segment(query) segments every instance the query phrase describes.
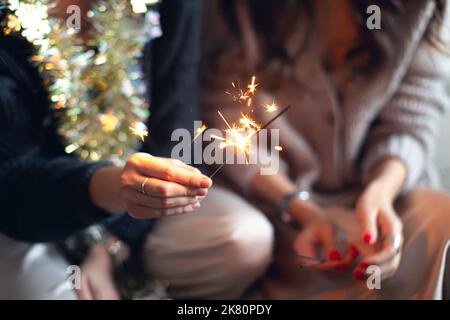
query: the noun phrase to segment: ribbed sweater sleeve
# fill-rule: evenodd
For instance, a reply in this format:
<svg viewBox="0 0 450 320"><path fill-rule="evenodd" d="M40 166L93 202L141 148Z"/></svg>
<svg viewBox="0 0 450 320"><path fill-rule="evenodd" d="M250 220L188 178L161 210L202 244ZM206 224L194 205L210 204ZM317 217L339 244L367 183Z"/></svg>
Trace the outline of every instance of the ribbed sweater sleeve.
<svg viewBox="0 0 450 320"><path fill-rule="evenodd" d="M418 49L410 68L393 99L385 106L370 133L368 147L365 154L363 165L363 169L365 180L370 176L370 172L374 166L382 160L391 157L401 160L407 168L407 175L402 192L407 192L417 184L424 172L425 168L433 153L438 132L439 123L450 101L446 87L445 77L448 77L450 66L449 56L425 44Z"/></svg>

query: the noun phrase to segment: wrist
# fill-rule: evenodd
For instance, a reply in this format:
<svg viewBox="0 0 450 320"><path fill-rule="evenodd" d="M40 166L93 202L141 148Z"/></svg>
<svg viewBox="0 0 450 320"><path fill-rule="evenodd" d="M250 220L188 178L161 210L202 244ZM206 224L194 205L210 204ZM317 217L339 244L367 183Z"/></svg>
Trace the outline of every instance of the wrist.
<svg viewBox="0 0 450 320"><path fill-rule="evenodd" d="M386 197L393 201L397 196L399 194L406 179L406 167L403 162L395 158L388 158L376 166L373 171L374 173L372 178L370 179L366 189Z"/></svg>
<svg viewBox="0 0 450 320"><path fill-rule="evenodd" d="M108 260L112 260L116 265L126 262L130 256L130 248L123 242L115 236L107 231L102 225L94 225L85 229L79 233L71 237L64 242L64 248L67 254L78 263L84 261L90 257L95 259L95 257L102 258L108 258Z"/></svg>
<svg viewBox="0 0 450 320"><path fill-rule="evenodd" d="M323 213L317 205L310 201L303 201L299 199L296 199L291 201L288 212L289 214L298 224L303 225L309 224L310 222L315 220L318 218L323 217Z"/></svg>
<svg viewBox="0 0 450 320"><path fill-rule="evenodd" d="M381 179L375 179L366 186L365 192L368 192L374 195L377 195L377 198L383 198L388 200L392 202L394 201L397 195L397 192L393 190L385 180L380 178Z"/></svg>
<svg viewBox="0 0 450 320"><path fill-rule="evenodd" d="M100 168L93 174L90 183L90 194L92 202L99 208L104 210L112 214L122 213L126 211L125 203L122 201L121 192L120 176L122 171L120 167L110 167Z"/></svg>

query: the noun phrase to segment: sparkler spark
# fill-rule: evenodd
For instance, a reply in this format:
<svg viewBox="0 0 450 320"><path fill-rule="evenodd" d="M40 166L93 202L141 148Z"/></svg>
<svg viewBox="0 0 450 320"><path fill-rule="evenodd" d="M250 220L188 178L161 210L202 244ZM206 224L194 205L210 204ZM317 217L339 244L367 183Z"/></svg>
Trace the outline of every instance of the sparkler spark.
<svg viewBox="0 0 450 320"><path fill-rule="evenodd" d="M147 128L145 124L141 122L136 122L133 126L129 127L130 133L138 137L144 142L145 138L143 138L148 136L148 133Z"/></svg>
<svg viewBox="0 0 450 320"><path fill-rule="evenodd" d="M239 150L244 151L246 155L247 155L251 148L251 139L260 132L265 129L276 120L285 114L291 107L290 105L285 108L269 121L265 125L261 126L255 123L252 119L247 116L242 114L240 121L243 123L242 127L230 126L227 121L219 111L218 112L221 116L224 121L230 128L224 131L229 135L225 139L221 137L211 135L211 138L222 140L221 147L226 148L224 147L232 146ZM210 176L211 179L223 168L225 164L221 164ZM281 145L276 147L277 148L282 150Z"/></svg>
<svg viewBox="0 0 450 320"><path fill-rule="evenodd" d="M220 111L217 112L228 128L224 130L225 138L213 135L210 137L221 141L220 146L221 149L232 147L237 151L243 152L246 158L246 161L252 149L252 138L256 136L262 129L264 129L290 109L290 106L288 106L276 116L263 126L262 126L252 119L249 114L245 114L241 112L241 116L238 122L230 124ZM247 85L246 90L243 90L239 84L237 86L235 82L231 83L233 89L231 92L226 90L226 94L230 95L233 101L238 103L245 104L249 107L252 107L253 98L259 85L256 81L256 76L252 76L251 83ZM265 111L271 113L278 110L278 107L273 100L272 104L268 104L264 105ZM214 171L210 178L214 177L221 169L224 165L223 163ZM282 151L281 147L277 145L277 150Z"/></svg>
<svg viewBox="0 0 450 320"><path fill-rule="evenodd" d="M260 85L256 82L256 76L253 76L250 84L248 84L246 90L242 89L240 85L236 85L236 84L237 83L233 82L231 84L235 92L235 93L227 91L226 92L227 94L231 96L233 101L238 102L242 104L247 104L248 107L251 107L253 100L252 101L252 96L254 96L256 92L256 88Z"/></svg>
<svg viewBox="0 0 450 320"><path fill-rule="evenodd" d="M241 113L241 117L239 121L240 125L234 124L230 125L226 118L222 114L219 110L218 113L226 125L227 125L228 129L225 129L225 138L215 136L211 136L211 138L218 139L222 141L220 147L223 149L227 147L232 147L240 151L244 152L246 156L250 153L251 147L251 139L259 129L260 125L255 122L250 116Z"/></svg>
<svg viewBox="0 0 450 320"><path fill-rule="evenodd" d="M278 106L277 105L274 101L270 104L265 104L263 107L265 108L265 112L271 113L276 111L278 110Z"/></svg>
<svg viewBox="0 0 450 320"><path fill-rule="evenodd" d="M256 86L257 88L259 84L255 83L256 81L256 76L253 76L252 79L251 85L250 83L247 88L248 88L248 92L252 94L253 96L256 92Z"/></svg>
<svg viewBox="0 0 450 320"><path fill-rule="evenodd" d="M197 129L196 134L192 141L193 142L200 136L202 135L207 128L208 127L204 124L203 123L201 127Z"/></svg>

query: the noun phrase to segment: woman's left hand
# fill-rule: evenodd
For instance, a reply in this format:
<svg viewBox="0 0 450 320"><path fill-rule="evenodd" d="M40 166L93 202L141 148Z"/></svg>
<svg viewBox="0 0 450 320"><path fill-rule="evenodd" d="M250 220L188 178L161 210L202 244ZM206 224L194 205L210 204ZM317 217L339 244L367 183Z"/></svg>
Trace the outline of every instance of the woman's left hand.
<svg viewBox="0 0 450 320"><path fill-rule="evenodd" d="M92 247L81 268L81 283L80 287L77 291L80 300L117 300L120 298L114 282L113 271L114 273L114 265L112 259L103 244L97 244Z"/></svg>
<svg viewBox="0 0 450 320"><path fill-rule="evenodd" d="M393 206L393 199L382 183L375 183L370 184L358 200L356 211L363 233L363 239L367 244L372 245L379 244L380 246L376 252L364 258L360 266L354 270L354 274L357 279L363 279L365 270L369 265L376 265L380 268L382 280L388 278L394 275L399 266L401 258L401 246L403 242L403 225Z"/></svg>

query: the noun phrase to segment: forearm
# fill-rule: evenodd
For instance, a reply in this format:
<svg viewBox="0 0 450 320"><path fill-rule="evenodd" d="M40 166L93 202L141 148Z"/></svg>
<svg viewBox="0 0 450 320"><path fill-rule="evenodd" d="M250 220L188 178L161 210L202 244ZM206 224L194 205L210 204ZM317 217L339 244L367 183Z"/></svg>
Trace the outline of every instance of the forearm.
<svg viewBox="0 0 450 320"><path fill-rule="evenodd" d="M0 196L3 206L0 224L0 231L15 239L33 242L57 241L93 223L100 221L108 216L106 212L94 204L89 194L89 186L92 176L105 165L101 163L95 164L85 164L77 160L66 157L60 157L52 159L43 158L37 153L32 153L2 164L0 178Z"/></svg>
<svg viewBox="0 0 450 320"><path fill-rule="evenodd" d="M269 205L276 207L280 202L286 195L296 191L297 188L295 184L287 175L282 172L279 172L275 175L265 175L257 174L252 178L251 183L251 189L253 193L257 196L262 198L266 200Z"/></svg>

